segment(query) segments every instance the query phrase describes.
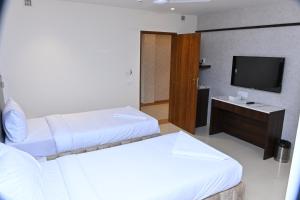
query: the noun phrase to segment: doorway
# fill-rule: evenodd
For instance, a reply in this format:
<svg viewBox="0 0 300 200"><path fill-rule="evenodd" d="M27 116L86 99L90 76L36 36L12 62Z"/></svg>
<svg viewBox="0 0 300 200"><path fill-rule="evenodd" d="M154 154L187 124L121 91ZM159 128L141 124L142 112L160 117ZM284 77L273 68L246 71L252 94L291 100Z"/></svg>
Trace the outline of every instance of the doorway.
<svg viewBox="0 0 300 200"><path fill-rule="evenodd" d="M160 124L168 123L169 113L170 82L171 64L172 38L175 33L150 32L146 32L142 31L141 34L141 78L140 85L141 83L140 92L140 109L144 112L157 119Z"/></svg>
<svg viewBox="0 0 300 200"><path fill-rule="evenodd" d="M167 123L169 122L183 129L190 133L195 134L198 84L199 80L199 66L200 48L201 34L197 33L178 34L174 33L154 32L149 32L141 31L141 53L140 64L141 68L140 81L140 110L152 116L158 120L160 124Z"/></svg>

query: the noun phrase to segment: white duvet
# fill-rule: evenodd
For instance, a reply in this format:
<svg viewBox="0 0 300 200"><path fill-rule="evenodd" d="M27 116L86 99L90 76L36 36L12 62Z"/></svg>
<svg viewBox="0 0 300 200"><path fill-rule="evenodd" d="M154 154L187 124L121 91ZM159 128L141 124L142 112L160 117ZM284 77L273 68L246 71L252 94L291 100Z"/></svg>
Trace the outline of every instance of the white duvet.
<svg viewBox="0 0 300 200"><path fill-rule="evenodd" d="M59 153L111 143L118 142L131 139L145 136L160 133L159 125L157 120L148 115L128 106L126 107L102 110L80 113L60 115L53 115L42 118L32 119L28 120L29 130L29 135L26 140L20 143L13 143L6 139L6 144L13 146L27 152L36 157L40 157L53 155Z"/></svg>
<svg viewBox="0 0 300 200"><path fill-rule="evenodd" d="M45 181L46 195L47 199L64 200L118 200L122 199L127 200L194 200L203 199L214 194L228 189L236 185L241 181L242 171L242 167L237 161L205 144L184 133L180 132L139 142L98 151L77 155L63 157L53 161L42 163L43 175ZM192 148L182 148L182 143Z"/></svg>

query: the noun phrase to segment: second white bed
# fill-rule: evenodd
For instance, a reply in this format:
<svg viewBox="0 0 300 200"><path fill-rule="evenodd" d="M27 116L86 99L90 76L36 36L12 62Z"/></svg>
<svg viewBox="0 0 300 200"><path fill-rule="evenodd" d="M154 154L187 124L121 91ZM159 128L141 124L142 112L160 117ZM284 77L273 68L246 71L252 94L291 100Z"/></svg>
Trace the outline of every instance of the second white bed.
<svg viewBox="0 0 300 200"><path fill-rule="evenodd" d="M118 200L122 199L139 200L194 200L202 199L235 186L240 183L242 174L242 167L238 162L226 155L201 142L184 133L180 132L139 142L103 150L77 155L66 156L49 162L42 163L42 172L45 185L45 195L47 199L66 200Z"/></svg>
<svg viewBox="0 0 300 200"><path fill-rule="evenodd" d="M87 148L99 145L108 144L141 137L159 133L160 131L158 121L150 116L131 107L121 107L123 108L118 108L71 114L59 115L54 115L41 118L29 119L28 121L28 137L22 142L14 143L6 139L6 144L27 152L36 157L42 157L54 155L60 153Z"/></svg>

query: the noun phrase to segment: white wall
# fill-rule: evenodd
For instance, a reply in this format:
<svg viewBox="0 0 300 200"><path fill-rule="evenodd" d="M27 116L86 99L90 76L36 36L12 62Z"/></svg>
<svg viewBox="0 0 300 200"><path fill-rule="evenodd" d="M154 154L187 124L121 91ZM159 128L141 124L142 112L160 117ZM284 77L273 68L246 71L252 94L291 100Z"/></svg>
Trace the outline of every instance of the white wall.
<svg viewBox="0 0 300 200"><path fill-rule="evenodd" d="M201 71L200 83L211 87L211 96L230 95L235 95L238 90L249 92L250 100L278 106L282 107L286 109L283 134L283 138L293 142L295 140L298 118L300 111L300 86L299 82L300 70L300 59L299 55L300 49L300 26L295 27L289 27L230 31L202 33L202 57L206 57L206 63L212 65L211 69ZM285 73L284 73L282 93L280 94L231 86L230 84L232 64L232 59L234 55L257 56L265 56L286 57ZM295 22L300 20L300 5L293 1L292 4L274 5L270 5L266 7L259 7L206 15L199 16L198 29L204 29L266 24L290 22Z"/></svg>
<svg viewBox="0 0 300 200"><path fill-rule="evenodd" d="M142 44L141 67L141 88L142 86L141 95L141 102L145 104L146 103L153 103L159 101L165 100L169 100L170 77L171 59L171 42L172 36L168 35L143 34L142 39Z"/></svg>
<svg viewBox="0 0 300 200"><path fill-rule="evenodd" d="M142 45L141 66L141 103L145 104L147 103L151 103L155 102L155 62L156 52L155 54L156 35L152 34L143 34L142 37Z"/></svg>
<svg viewBox="0 0 300 200"><path fill-rule="evenodd" d="M33 1L33 7L24 7L24 0L9 0L1 33L0 54L0 71L5 81L7 94L17 100L23 107L28 116L32 117L55 113L62 113L77 112L102 108L129 105L138 107L139 101L139 88L140 36L140 30L177 32L182 33L196 31L197 17L188 15L185 22L181 21L179 15L167 14L160 14L151 12L109 7L92 4L86 4L53 0L39 0ZM128 76L131 68L133 72L133 77Z"/></svg>
<svg viewBox="0 0 300 200"><path fill-rule="evenodd" d="M156 40L156 52L155 50L156 57L155 78L155 101L160 101L169 100L170 79L171 67L171 53L172 37L169 35L157 35Z"/></svg>
<svg viewBox="0 0 300 200"><path fill-rule="evenodd" d="M299 22L300 16L300 11L299 13L300 5L300 1L296 0L283 0L280 4L277 0L277 2L273 4L269 4L265 6L257 6L220 12L201 15L198 15L198 30L235 27L242 26L249 26L262 25L282 23L286 23Z"/></svg>

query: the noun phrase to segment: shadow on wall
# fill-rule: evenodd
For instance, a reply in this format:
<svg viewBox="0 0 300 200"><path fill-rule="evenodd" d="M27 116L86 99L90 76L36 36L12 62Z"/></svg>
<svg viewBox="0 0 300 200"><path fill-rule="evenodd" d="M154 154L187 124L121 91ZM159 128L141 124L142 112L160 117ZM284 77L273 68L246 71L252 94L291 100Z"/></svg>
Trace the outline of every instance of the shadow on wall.
<svg viewBox="0 0 300 200"><path fill-rule="evenodd" d="M4 11L3 7L4 9L4 6L5 2L6 4L6 0L1 0L0 3L0 24L1 26L2 19L3 15L2 17Z"/></svg>
<svg viewBox="0 0 300 200"><path fill-rule="evenodd" d="M6 1L7 0L0 0L0 36L1 36L2 25L2 21L3 17L4 9ZM1 42L1 38L0 37L0 42Z"/></svg>

